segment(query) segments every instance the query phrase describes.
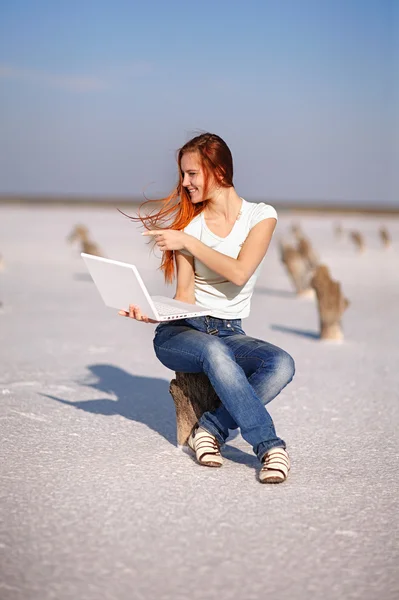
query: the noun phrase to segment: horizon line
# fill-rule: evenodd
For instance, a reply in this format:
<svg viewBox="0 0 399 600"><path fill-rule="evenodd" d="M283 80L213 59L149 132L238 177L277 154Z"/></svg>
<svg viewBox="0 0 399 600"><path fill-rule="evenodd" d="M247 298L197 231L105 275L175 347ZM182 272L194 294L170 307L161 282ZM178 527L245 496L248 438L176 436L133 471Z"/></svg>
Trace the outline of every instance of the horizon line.
<svg viewBox="0 0 399 600"><path fill-rule="evenodd" d="M155 202L159 200L126 195L111 195L47 194L0 194L0 205L27 205L66 206L105 207L115 207L116 203L122 206L137 206L148 200ZM369 201L321 200L301 199L254 198L247 201L270 203L282 210L291 210L308 211L370 213L390 214L399 213L399 202L383 202L381 200Z"/></svg>

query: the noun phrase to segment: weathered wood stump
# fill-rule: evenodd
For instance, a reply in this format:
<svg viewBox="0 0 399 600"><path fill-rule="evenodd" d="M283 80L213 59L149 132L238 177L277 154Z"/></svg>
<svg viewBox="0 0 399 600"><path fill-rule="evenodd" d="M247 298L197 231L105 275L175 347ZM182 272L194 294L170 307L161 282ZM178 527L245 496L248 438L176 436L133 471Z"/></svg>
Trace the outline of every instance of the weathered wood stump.
<svg viewBox="0 0 399 600"><path fill-rule="evenodd" d="M177 433L177 441L178 445L185 445L192 429L204 412L214 410L220 405L220 401L209 381L208 377L203 373L184 373L176 372L176 378L171 381L169 389L174 401L176 413Z"/></svg>
<svg viewBox="0 0 399 600"><path fill-rule="evenodd" d="M365 243L363 235L360 232L356 231L350 231L350 236L356 247L360 253L363 253L365 249Z"/></svg>
<svg viewBox="0 0 399 600"><path fill-rule="evenodd" d="M319 265L316 269L315 273L311 281L311 285L315 290L317 296L321 339L338 340L343 340L343 333L341 323L341 318L343 313L349 305L349 301L342 295L340 283L332 280L327 266L323 265Z"/></svg>
<svg viewBox="0 0 399 600"><path fill-rule="evenodd" d="M304 236L303 232L299 223L293 223L291 227L291 231L294 237L298 240L302 237Z"/></svg>
<svg viewBox="0 0 399 600"><path fill-rule="evenodd" d="M286 268L290 279L298 296L310 296L314 293L310 285L311 272L310 271L307 263L298 250L291 246L286 244L280 243L280 251L281 259Z"/></svg>
<svg viewBox="0 0 399 600"><path fill-rule="evenodd" d="M83 237L88 237L88 229L85 225L79 224L77 224L72 230L70 234L68 235L67 240L69 243L73 243L74 241L79 240Z"/></svg>
<svg viewBox="0 0 399 600"><path fill-rule="evenodd" d="M319 262L318 257L312 246L311 242L303 236L298 238L298 242L297 249L300 254L307 264L309 269L312 270L317 266Z"/></svg>
<svg viewBox="0 0 399 600"><path fill-rule="evenodd" d="M388 231L385 227L381 227L380 230L380 236L382 243L385 248L389 248L391 245L391 239L390 235Z"/></svg>
<svg viewBox="0 0 399 600"><path fill-rule="evenodd" d="M104 255L99 247L95 242L90 239L88 229L85 225L76 225L67 238L67 240L70 244L76 241L79 241L81 246L81 252L92 255L105 257Z"/></svg>
<svg viewBox="0 0 399 600"><path fill-rule="evenodd" d="M104 257L104 254L96 243L90 240L86 239L82 240L81 241L81 251L87 254Z"/></svg>
<svg viewBox="0 0 399 600"><path fill-rule="evenodd" d="M334 229L335 237L339 239L342 237L343 232L343 228L341 224L340 223L336 223Z"/></svg>

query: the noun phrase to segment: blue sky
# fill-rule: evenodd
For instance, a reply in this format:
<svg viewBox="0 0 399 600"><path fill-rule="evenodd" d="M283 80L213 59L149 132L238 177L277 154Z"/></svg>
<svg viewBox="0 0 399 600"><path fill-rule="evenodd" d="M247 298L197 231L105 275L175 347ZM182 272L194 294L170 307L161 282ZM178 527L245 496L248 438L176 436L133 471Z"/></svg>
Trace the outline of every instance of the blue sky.
<svg viewBox="0 0 399 600"><path fill-rule="evenodd" d="M399 3L395 0L351 0L175 1L56 1L0 0L0 193L60 194L138 196L145 190L151 198L169 191L176 181L175 151L198 131L213 131L225 139L234 154L236 192L248 199L271 199L399 203L399 178L393 167L398 163L398 136Z"/></svg>

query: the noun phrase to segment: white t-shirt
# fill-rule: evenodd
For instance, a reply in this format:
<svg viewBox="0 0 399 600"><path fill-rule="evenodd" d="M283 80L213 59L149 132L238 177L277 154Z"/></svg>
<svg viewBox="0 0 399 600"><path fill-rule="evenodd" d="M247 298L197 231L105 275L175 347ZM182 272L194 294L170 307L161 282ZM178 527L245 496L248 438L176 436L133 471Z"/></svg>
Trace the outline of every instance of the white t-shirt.
<svg viewBox="0 0 399 600"><path fill-rule="evenodd" d="M203 263L194 257L195 281L195 301L199 306L210 309L209 316L225 319L239 319L247 317L250 312L250 302L253 291L263 260L245 285L239 286L234 284L210 269ZM263 219L271 218L277 219L276 210L271 206L264 203L251 203L242 199L241 215L234 225L232 230L228 236L224 238L217 236L207 227L203 212L192 220L184 230L184 232L198 239L210 248L236 259L250 230ZM180 250L184 255L193 256L186 250Z"/></svg>

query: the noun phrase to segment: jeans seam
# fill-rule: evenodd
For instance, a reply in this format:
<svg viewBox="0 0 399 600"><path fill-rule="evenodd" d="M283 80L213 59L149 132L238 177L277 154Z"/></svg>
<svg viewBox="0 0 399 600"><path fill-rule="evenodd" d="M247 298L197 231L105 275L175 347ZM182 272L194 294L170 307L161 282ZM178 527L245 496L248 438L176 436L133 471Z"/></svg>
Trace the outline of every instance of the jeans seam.
<svg viewBox="0 0 399 600"><path fill-rule="evenodd" d="M185 350L177 349L179 350L169 348L165 348L165 347L154 344L154 347L158 350L174 352L176 353L176 352L180 354L185 354L193 357L198 358L198 355L192 353Z"/></svg>
<svg viewBox="0 0 399 600"><path fill-rule="evenodd" d="M264 367L266 363L265 362L263 359L257 356L253 356L248 354L246 355L240 355L236 354L235 356L238 360L238 358L245 359L245 358L252 359L252 360L256 359L261 361L261 365L258 368Z"/></svg>

